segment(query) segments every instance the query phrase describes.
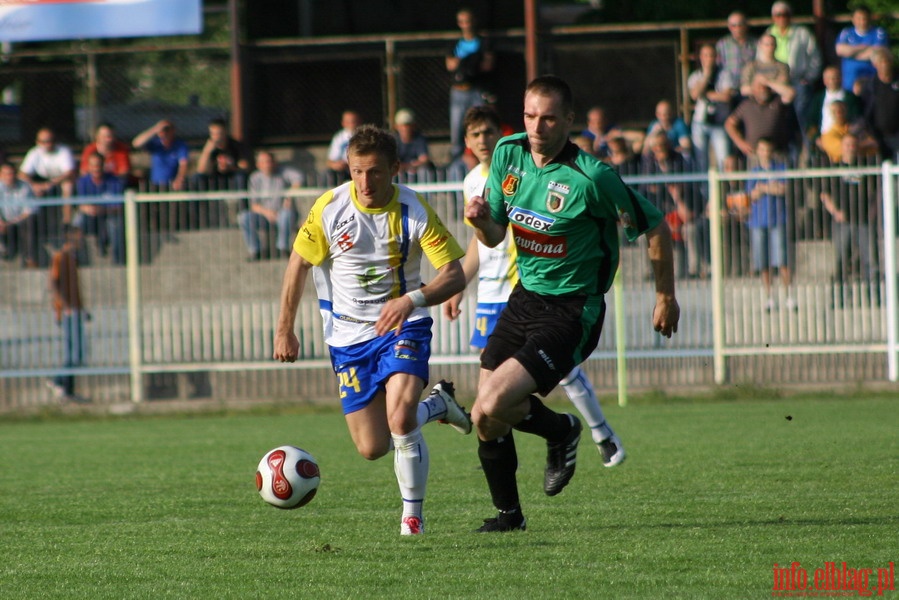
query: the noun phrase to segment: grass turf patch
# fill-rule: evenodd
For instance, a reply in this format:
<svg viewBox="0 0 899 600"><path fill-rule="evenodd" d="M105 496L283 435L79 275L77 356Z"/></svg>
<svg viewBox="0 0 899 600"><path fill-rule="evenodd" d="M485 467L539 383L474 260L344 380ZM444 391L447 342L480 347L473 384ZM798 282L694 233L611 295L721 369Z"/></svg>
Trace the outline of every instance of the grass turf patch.
<svg viewBox="0 0 899 600"><path fill-rule="evenodd" d="M606 470L587 435L582 436L577 475L561 495L550 499L541 493L545 444L532 436L516 434L520 458L519 483L529 531L504 534L473 534L483 519L494 515L478 461L474 436L463 437L447 426L429 425L424 430L431 452L431 476L425 508L427 534L413 539L399 537L400 500L390 457L369 463L356 454L339 411L55 421L0 423L0 598L254 598L281 595L300 598L400 597L443 598L734 598L771 597L774 563L784 566L798 560L811 574L828 560L858 568L885 567L897 558L896 482L899 471L896 400L887 397L813 397L666 404L637 402L626 408L604 407L630 455L622 466ZM322 486L310 506L288 512L269 507L256 494L253 473L264 452L282 444L296 444L315 454L322 471Z"/></svg>

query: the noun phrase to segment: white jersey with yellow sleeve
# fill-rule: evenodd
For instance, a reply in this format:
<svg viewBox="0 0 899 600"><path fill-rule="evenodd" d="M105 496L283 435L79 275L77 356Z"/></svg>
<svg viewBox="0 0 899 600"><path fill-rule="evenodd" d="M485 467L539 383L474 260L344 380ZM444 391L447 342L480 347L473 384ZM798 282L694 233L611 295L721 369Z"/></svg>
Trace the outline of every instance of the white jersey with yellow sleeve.
<svg viewBox="0 0 899 600"><path fill-rule="evenodd" d="M463 256L464 251L422 197L405 186L395 184L393 196L384 208L368 209L359 204L354 186L351 181L325 193L317 199L300 229L294 243L294 250L314 266L313 275L324 323L325 343L335 347L345 347L375 338L374 326L385 303L422 286L420 268L423 253L436 270ZM428 308L415 308L407 320L412 321L430 317Z"/></svg>
<svg viewBox="0 0 899 600"><path fill-rule="evenodd" d="M518 281L518 274L516 264L517 251L510 231L506 236L500 244L493 248L489 247L478 241L479 261L477 299L479 303L505 303ZM470 197L484 195L484 190L489 174L489 167L479 164L466 175L463 182L463 194L466 205Z"/></svg>

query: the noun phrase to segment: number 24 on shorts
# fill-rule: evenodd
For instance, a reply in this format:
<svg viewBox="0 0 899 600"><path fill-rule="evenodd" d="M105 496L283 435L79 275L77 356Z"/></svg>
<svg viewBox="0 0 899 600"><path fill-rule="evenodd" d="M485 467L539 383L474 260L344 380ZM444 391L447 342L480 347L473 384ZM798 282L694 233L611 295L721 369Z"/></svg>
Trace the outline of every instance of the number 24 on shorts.
<svg viewBox="0 0 899 600"><path fill-rule="evenodd" d="M362 390L358 379L356 375L356 369L352 367L347 371L343 371L338 373L340 393L340 398L346 397L347 393L345 390L352 388L357 394Z"/></svg>

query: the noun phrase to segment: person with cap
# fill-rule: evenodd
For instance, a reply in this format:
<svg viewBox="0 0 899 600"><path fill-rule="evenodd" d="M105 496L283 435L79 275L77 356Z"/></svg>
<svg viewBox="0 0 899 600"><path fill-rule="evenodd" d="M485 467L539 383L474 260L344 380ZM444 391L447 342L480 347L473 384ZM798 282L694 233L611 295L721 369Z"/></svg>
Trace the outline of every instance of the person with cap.
<svg viewBox="0 0 899 600"><path fill-rule="evenodd" d="M427 138L418 130L415 120L415 115L410 109L402 108L396 112L394 119L395 132L401 173L416 173L421 174L423 170L428 170L433 166L429 153Z"/></svg>

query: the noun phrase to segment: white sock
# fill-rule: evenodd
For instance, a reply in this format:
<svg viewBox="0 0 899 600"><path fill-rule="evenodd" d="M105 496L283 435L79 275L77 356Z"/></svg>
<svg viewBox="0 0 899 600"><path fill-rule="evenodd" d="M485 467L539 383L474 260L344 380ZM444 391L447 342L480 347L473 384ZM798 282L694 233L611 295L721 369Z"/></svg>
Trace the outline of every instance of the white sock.
<svg viewBox="0 0 899 600"><path fill-rule="evenodd" d="M394 468L403 501L403 516L411 516L422 517L422 505L425 494L429 468L429 451L420 430L418 428L405 435L391 434L395 449L394 454Z"/></svg>
<svg viewBox="0 0 899 600"><path fill-rule="evenodd" d="M580 367L576 366L560 383L572 403L582 415L591 429L591 434L594 442L598 443L611 436L611 431L606 424L604 414L591 383Z"/></svg>
<svg viewBox="0 0 899 600"><path fill-rule="evenodd" d="M417 416L419 427L435 420L441 419L445 417L447 413L446 401L438 394L429 395L425 400L420 401L417 410Z"/></svg>

